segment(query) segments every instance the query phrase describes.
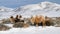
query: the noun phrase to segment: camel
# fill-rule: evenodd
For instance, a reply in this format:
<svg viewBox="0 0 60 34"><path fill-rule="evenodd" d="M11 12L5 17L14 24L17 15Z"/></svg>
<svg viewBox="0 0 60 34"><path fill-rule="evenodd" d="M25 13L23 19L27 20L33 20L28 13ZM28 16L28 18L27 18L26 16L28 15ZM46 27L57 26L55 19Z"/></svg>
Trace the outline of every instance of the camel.
<svg viewBox="0 0 60 34"><path fill-rule="evenodd" d="M16 22L14 23L19 22L24 22L24 20L21 20L22 16L16 15L15 19L12 15L10 18L10 21L11 23Z"/></svg>
<svg viewBox="0 0 60 34"><path fill-rule="evenodd" d="M15 23L15 19L12 15L10 18L10 22L13 23Z"/></svg>
<svg viewBox="0 0 60 34"><path fill-rule="evenodd" d="M23 17L21 15L17 17L20 19Z"/></svg>
<svg viewBox="0 0 60 34"><path fill-rule="evenodd" d="M16 15L15 20L15 22L19 22L20 20L18 17L20 16Z"/></svg>
<svg viewBox="0 0 60 34"><path fill-rule="evenodd" d="M37 16L31 18L31 23L34 24L35 23L37 27L39 23L42 23L43 26L47 25L45 23L45 17L41 15L39 16L35 15Z"/></svg>
<svg viewBox="0 0 60 34"><path fill-rule="evenodd" d="M24 22L24 20L21 15L18 17L20 20L20 22Z"/></svg>
<svg viewBox="0 0 60 34"><path fill-rule="evenodd" d="M33 25L35 22L35 17L32 16L30 20Z"/></svg>

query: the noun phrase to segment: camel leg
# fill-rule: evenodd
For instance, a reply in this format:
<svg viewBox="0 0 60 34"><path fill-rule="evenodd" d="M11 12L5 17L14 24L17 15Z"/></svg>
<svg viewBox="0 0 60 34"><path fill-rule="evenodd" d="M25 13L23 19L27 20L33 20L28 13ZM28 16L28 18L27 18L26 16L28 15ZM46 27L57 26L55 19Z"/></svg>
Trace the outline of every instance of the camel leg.
<svg viewBox="0 0 60 34"><path fill-rule="evenodd" d="M44 20L42 24L43 26L41 27L45 27L46 25Z"/></svg>
<svg viewBox="0 0 60 34"><path fill-rule="evenodd" d="M38 27L38 24L36 24L36 27Z"/></svg>
<svg viewBox="0 0 60 34"><path fill-rule="evenodd" d="M34 22L31 23L34 24Z"/></svg>

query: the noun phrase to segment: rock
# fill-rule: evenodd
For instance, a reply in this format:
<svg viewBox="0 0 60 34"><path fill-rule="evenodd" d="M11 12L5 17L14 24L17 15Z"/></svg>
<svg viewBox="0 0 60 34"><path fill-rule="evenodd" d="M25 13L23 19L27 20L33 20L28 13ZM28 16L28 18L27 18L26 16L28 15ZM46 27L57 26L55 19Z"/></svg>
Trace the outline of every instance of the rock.
<svg viewBox="0 0 60 34"><path fill-rule="evenodd" d="M47 27L48 26L54 26L55 24L56 19L54 19L51 17L47 17L45 21Z"/></svg>
<svg viewBox="0 0 60 34"><path fill-rule="evenodd" d="M23 23L24 22L18 22L14 24L13 27L18 28L18 27L22 28L24 26Z"/></svg>
<svg viewBox="0 0 60 34"><path fill-rule="evenodd" d="M22 26L25 28L29 27L29 24L26 23Z"/></svg>
<svg viewBox="0 0 60 34"><path fill-rule="evenodd" d="M27 23L22 22L18 22L16 23L12 26L16 28L20 28L25 27L23 28L29 27L29 24Z"/></svg>
<svg viewBox="0 0 60 34"><path fill-rule="evenodd" d="M5 19L0 20L0 21L2 24L6 24L10 23L10 22L9 18Z"/></svg>
<svg viewBox="0 0 60 34"><path fill-rule="evenodd" d="M48 25L55 26L56 27L60 27L60 17L49 17L51 18L47 18L50 19L45 23ZM50 23L50 24L49 25L49 23Z"/></svg>
<svg viewBox="0 0 60 34"><path fill-rule="evenodd" d="M30 22L30 18L24 18L24 23L26 23L30 25L32 25L31 20Z"/></svg>
<svg viewBox="0 0 60 34"><path fill-rule="evenodd" d="M0 24L0 31L5 31L10 29L12 27L5 26L7 25Z"/></svg>
<svg viewBox="0 0 60 34"><path fill-rule="evenodd" d="M60 17L56 17L56 21L55 25L56 27L60 27Z"/></svg>
<svg viewBox="0 0 60 34"><path fill-rule="evenodd" d="M0 20L0 23L3 23L3 20Z"/></svg>

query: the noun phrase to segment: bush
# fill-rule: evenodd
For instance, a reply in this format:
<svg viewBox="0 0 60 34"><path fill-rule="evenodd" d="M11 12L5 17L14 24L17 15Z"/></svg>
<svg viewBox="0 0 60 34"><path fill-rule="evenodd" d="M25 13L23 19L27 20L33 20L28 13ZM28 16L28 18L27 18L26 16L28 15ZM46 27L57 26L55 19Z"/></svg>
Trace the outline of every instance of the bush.
<svg viewBox="0 0 60 34"><path fill-rule="evenodd" d="M0 24L0 31L3 31L8 30L12 27L5 26L7 25Z"/></svg>

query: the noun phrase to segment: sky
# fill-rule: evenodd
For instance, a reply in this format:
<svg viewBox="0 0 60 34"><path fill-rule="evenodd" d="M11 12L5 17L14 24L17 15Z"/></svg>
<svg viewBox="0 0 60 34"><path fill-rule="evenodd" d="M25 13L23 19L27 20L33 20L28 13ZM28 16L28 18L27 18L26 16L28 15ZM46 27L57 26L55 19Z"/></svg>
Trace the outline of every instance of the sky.
<svg viewBox="0 0 60 34"><path fill-rule="evenodd" d="M6 6L4 7L14 8L22 6L31 4L35 4L46 1L52 2L60 4L60 0L0 0L0 6Z"/></svg>

